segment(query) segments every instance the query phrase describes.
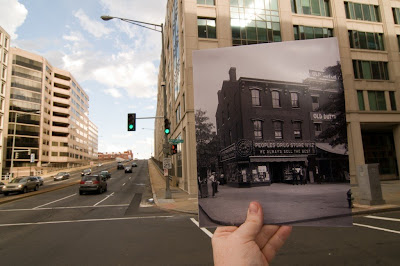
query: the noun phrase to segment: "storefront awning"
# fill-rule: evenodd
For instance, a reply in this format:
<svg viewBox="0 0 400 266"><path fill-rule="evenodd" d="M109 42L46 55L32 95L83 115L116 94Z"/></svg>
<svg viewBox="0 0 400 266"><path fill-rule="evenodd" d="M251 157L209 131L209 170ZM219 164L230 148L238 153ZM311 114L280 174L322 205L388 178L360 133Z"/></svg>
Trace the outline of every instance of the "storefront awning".
<svg viewBox="0 0 400 266"><path fill-rule="evenodd" d="M307 162L307 157L276 157L258 156L250 156L250 162Z"/></svg>
<svg viewBox="0 0 400 266"><path fill-rule="evenodd" d="M328 143L316 143L316 147L324 151L331 153L343 155L348 155L344 144L337 145L334 147L333 147Z"/></svg>

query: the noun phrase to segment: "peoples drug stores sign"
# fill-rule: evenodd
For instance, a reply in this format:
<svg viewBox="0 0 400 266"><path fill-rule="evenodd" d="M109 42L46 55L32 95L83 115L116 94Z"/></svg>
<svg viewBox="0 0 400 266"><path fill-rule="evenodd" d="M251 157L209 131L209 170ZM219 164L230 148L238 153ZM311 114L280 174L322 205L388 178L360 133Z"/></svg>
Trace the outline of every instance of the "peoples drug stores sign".
<svg viewBox="0 0 400 266"><path fill-rule="evenodd" d="M257 156L300 156L315 155L316 151L315 142L287 142L265 141L254 141L254 155Z"/></svg>

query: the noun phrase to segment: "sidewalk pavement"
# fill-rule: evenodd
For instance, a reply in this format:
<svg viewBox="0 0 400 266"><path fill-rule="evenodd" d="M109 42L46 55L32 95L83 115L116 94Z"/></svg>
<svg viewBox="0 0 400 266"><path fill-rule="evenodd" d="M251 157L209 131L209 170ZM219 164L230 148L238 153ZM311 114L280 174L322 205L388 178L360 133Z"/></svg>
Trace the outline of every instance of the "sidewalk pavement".
<svg viewBox="0 0 400 266"><path fill-rule="evenodd" d="M165 199L165 177L163 176L161 171L155 163L151 160L148 161L150 179L152 188L153 197L156 205L162 209L198 215L198 196L197 195L190 194L177 187L170 186L172 199ZM353 215L360 215L387 211L400 210L400 180L394 180L390 181L382 181L381 183L383 198L387 204L372 206L357 204L358 188L352 186L351 189L355 198L354 207L352 210Z"/></svg>

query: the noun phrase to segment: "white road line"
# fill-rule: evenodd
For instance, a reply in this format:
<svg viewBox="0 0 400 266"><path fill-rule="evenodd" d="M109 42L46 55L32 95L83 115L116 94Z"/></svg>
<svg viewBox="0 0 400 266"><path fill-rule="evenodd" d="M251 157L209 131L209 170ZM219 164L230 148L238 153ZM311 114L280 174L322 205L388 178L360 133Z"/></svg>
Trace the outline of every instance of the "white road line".
<svg viewBox="0 0 400 266"><path fill-rule="evenodd" d="M0 224L0 227L21 226L28 225L36 225L55 224L72 223L89 222L110 221L129 220L146 219L167 218L171 218L174 216L148 216L146 217L129 217L113 218L95 219L75 220L56 221L40 222L25 223L5 224Z"/></svg>
<svg viewBox="0 0 400 266"><path fill-rule="evenodd" d="M112 193L102 200L93 205L94 206L96 206L107 199L111 196L113 196L114 192Z"/></svg>
<svg viewBox="0 0 400 266"><path fill-rule="evenodd" d="M400 222L400 219L393 218L383 217L382 217L370 215L369 216L365 216L365 218L369 218L373 219L384 220L391 221Z"/></svg>
<svg viewBox="0 0 400 266"><path fill-rule="evenodd" d="M33 209L37 209L50 204L66 199L73 196L77 195L77 193L70 195L60 199L44 204L33 208Z"/></svg>
<svg viewBox="0 0 400 266"><path fill-rule="evenodd" d="M0 212L6 212L23 211L30 211L35 210L33 211L51 210L55 210L70 209L89 208L94 208L113 207L125 207L131 205L129 204L120 204L116 205L108 205L90 206L78 206L60 207L51 207L47 208L31 209L0 209Z"/></svg>
<svg viewBox="0 0 400 266"><path fill-rule="evenodd" d="M205 228L201 227L199 227L199 223L193 218L190 218L191 221L198 227L206 234L211 238L213 237L213 234Z"/></svg>
<svg viewBox="0 0 400 266"><path fill-rule="evenodd" d="M131 178L132 177L129 177L129 181Z"/></svg>
<svg viewBox="0 0 400 266"><path fill-rule="evenodd" d="M123 183L123 185L121 186L123 186L127 183Z"/></svg>
<svg viewBox="0 0 400 266"><path fill-rule="evenodd" d="M400 231L397 231L384 228L376 227L362 224L354 223L353 224L353 225L360 226L360 227L364 227L372 229L379 230L392 233L400 234Z"/></svg>

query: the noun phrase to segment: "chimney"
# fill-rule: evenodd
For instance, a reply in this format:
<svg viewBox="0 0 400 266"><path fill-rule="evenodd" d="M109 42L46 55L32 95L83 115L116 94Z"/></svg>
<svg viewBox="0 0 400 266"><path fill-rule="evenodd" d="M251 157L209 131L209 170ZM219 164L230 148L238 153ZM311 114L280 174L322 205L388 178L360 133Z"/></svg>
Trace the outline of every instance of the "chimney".
<svg viewBox="0 0 400 266"><path fill-rule="evenodd" d="M231 67L229 71L229 73L230 81L234 81L238 80L236 78L236 67Z"/></svg>

